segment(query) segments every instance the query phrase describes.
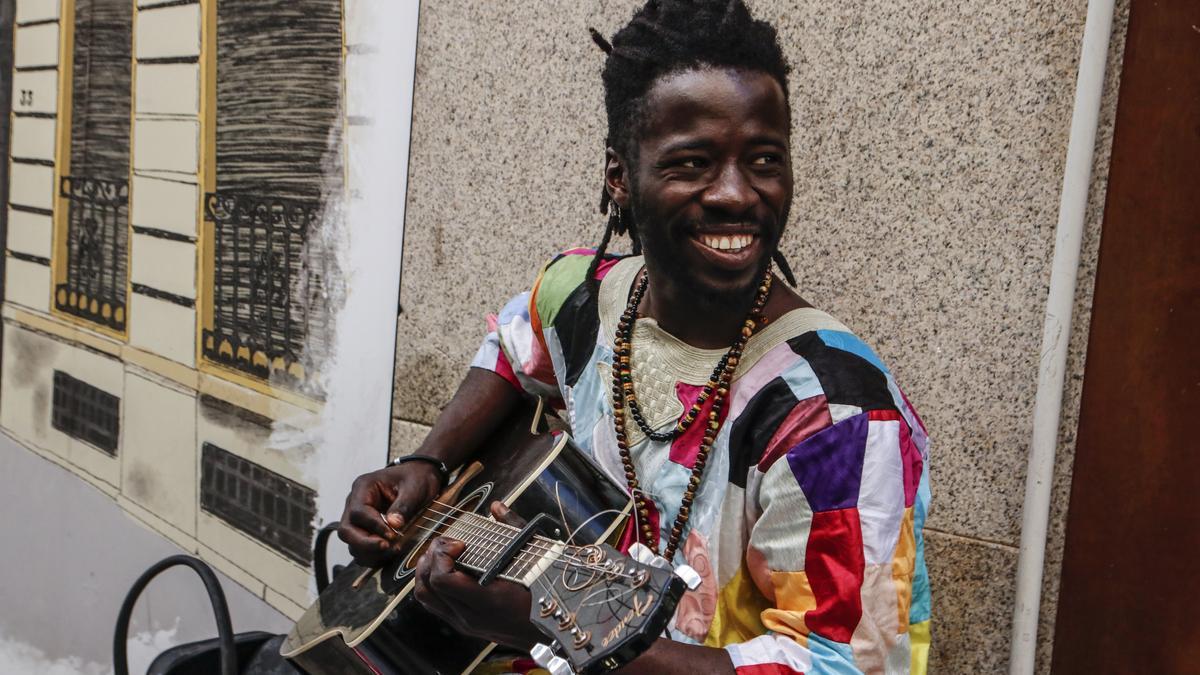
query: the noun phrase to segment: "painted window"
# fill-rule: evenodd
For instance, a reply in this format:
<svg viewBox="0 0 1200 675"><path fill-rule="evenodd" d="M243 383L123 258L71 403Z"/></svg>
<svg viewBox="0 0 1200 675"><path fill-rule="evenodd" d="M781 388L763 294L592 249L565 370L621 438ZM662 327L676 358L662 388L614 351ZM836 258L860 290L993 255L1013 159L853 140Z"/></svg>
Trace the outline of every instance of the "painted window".
<svg viewBox="0 0 1200 675"><path fill-rule="evenodd" d="M56 261L55 308L121 334L125 332L128 265L132 41L132 0L76 0L74 4L73 39L69 89L69 151L65 153L59 189L60 205L64 218L65 259Z"/></svg>
<svg viewBox="0 0 1200 675"><path fill-rule="evenodd" d="M202 508L298 563L309 565L312 557L313 522L316 514L316 491L206 441L202 447L200 493Z"/></svg>
<svg viewBox="0 0 1200 675"><path fill-rule="evenodd" d="M204 357L275 385L314 392L306 377L327 351L329 320L326 284L334 258L319 234L326 215L326 197L341 192L341 141L342 15L341 0L219 0L216 7L215 64L215 188L205 196L204 217L211 225L211 306L205 314L201 342Z"/></svg>

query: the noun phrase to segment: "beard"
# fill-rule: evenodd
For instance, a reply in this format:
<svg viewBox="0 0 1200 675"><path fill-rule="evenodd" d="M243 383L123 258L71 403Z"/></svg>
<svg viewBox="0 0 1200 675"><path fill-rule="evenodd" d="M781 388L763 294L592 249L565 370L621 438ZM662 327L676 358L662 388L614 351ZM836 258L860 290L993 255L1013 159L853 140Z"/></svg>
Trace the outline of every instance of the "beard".
<svg viewBox="0 0 1200 675"><path fill-rule="evenodd" d="M685 246L691 246L691 233L701 227L745 223L745 219L724 218L717 216L685 220L681 219L664 222L649 222L643 215L647 211L637 191L632 191L628 216L636 229L646 258L654 268L670 279L680 289L699 301L704 306L723 311L744 311L751 303L769 267L782 235L781 222L786 222L787 213L786 209L780 222L754 221L761 239L763 253L755 263L754 274L740 283L717 286L709 283L693 269L688 260L678 252Z"/></svg>

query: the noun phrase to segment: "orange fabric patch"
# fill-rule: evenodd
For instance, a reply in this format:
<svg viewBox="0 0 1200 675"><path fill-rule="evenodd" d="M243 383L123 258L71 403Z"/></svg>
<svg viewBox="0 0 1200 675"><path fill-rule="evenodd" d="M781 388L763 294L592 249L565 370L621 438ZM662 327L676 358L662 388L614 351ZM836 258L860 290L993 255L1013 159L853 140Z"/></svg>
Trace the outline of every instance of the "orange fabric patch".
<svg viewBox="0 0 1200 675"><path fill-rule="evenodd" d="M909 616L912 597L912 582L915 566L916 545L914 527L914 508L906 508L901 524L900 533L895 552L892 565L892 575L897 593L900 633L907 632L909 625Z"/></svg>
<svg viewBox="0 0 1200 675"><path fill-rule="evenodd" d="M762 617L771 605L758 591L743 564L737 573L721 590L717 599L717 608L704 644L710 647L724 647L725 645L747 641L766 633Z"/></svg>
<svg viewBox="0 0 1200 675"><path fill-rule="evenodd" d="M810 630L804 620L804 615L817 607L817 601L806 572L773 572L771 577L775 595L776 608L771 608L764 611L761 618L764 626L778 633L789 636L807 645L807 636Z"/></svg>

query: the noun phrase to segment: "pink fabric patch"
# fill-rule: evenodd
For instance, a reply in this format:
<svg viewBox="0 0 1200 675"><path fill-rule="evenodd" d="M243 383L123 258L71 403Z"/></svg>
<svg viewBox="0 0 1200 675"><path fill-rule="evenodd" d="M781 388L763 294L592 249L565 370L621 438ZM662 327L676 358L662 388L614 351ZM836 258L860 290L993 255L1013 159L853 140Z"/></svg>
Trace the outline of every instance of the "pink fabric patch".
<svg viewBox="0 0 1200 675"><path fill-rule="evenodd" d="M823 394L799 402L779 426L775 434L768 443L757 466L760 471L765 473L775 461L784 455L791 449L814 434L832 425L832 420L828 408L828 402Z"/></svg>
<svg viewBox="0 0 1200 675"><path fill-rule="evenodd" d="M729 408L734 419L740 416L749 402L765 385L803 361L786 342L772 348L754 364L752 368L734 382L730 392L731 398Z"/></svg>
<svg viewBox="0 0 1200 675"><path fill-rule="evenodd" d="M509 382L519 391L523 392L524 390L516 376L503 350L501 348L498 352L497 360L493 371Z"/></svg>
<svg viewBox="0 0 1200 675"><path fill-rule="evenodd" d="M715 392L705 402L695 420L683 434L673 440L669 456L670 461L690 469L694 464L705 432L708 428L708 417L715 400ZM690 410L702 391L703 386L692 385L681 382L676 382L676 394L686 410ZM728 406L723 406L719 416L719 422L723 423L728 415Z"/></svg>
<svg viewBox="0 0 1200 675"><path fill-rule="evenodd" d="M542 335L535 334L531 344L531 355L528 363L523 365L523 372L535 379L549 385L554 385L556 381L552 360Z"/></svg>
<svg viewBox="0 0 1200 675"><path fill-rule="evenodd" d="M923 433L928 434L927 428L916 409L914 408L904 392L900 391L901 396L909 411L920 426Z"/></svg>
<svg viewBox="0 0 1200 675"><path fill-rule="evenodd" d="M898 411L888 410L876 410L867 412L869 419L873 421L898 421L899 435L899 444L903 474L904 504L906 508L913 506L923 468L923 460L921 454L912 439L910 430L906 421Z"/></svg>
<svg viewBox="0 0 1200 675"><path fill-rule="evenodd" d="M676 614L676 629L699 642L703 642L709 631L717 607L717 585L707 542L704 536L692 529L682 549L687 563L701 576L701 584L696 590L686 592L678 603Z"/></svg>
<svg viewBox="0 0 1200 675"><path fill-rule="evenodd" d="M752 545L747 545L745 561L748 571L758 590L772 603L776 602L775 586L771 577L771 571L764 554Z"/></svg>
<svg viewBox="0 0 1200 675"><path fill-rule="evenodd" d="M798 671L784 664L771 663L769 664L759 664L747 665L735 668L737 675L804 675L804 671Z"/></svg>
<svg viewBox="0 0 1200 675"><path fill-rule="evenodd" d="M595 279L599 281L603 280L609 272L621 259L615 258L602 260L597 267L595 275Z"/></svg>

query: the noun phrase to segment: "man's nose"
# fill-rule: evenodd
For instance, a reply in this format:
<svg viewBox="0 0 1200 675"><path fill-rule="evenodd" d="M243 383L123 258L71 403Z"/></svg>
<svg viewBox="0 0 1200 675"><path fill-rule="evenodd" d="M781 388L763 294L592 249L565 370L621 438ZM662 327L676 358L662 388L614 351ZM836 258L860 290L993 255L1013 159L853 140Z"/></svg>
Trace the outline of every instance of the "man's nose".
<svg viewBox="0 0 1200 675"><path fill-rule="evenodd" d="M737 162L728 162L722 166L721 170L701 196L701 203L708 208L717 209L736 214L740 214L745 212L759 201L759 196L747 179Z"/></svg>

